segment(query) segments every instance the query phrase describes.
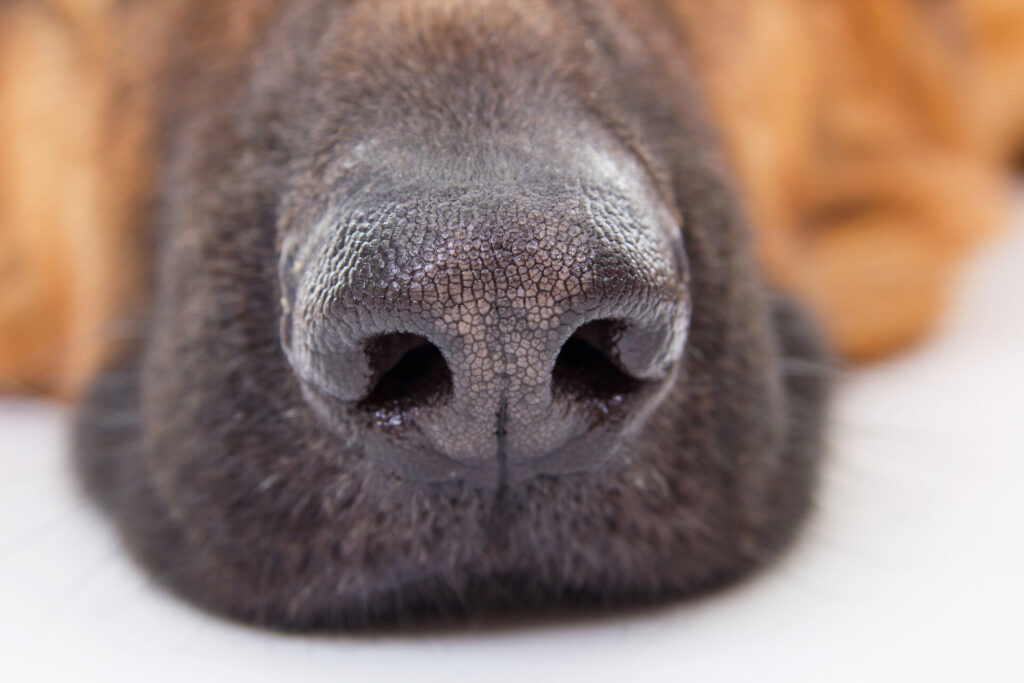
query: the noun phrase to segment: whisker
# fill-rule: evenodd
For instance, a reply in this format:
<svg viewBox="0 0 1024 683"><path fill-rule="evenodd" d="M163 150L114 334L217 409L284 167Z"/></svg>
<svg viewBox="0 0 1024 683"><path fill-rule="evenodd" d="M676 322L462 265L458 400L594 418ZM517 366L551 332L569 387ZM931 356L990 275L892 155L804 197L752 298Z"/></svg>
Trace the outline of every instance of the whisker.
<svg viewBox="0 0 1024 683"><path fill-rule="evenodd" d="M784 359L780 365L785 376L794 376L827 377L832 378L841 376L845 371L841 368L825 364L808 361L793 359Z"/></svg>
<svg viewBox="0 0 1024 683"><path fill-rule="evenodd" d="M58 617L62 611L69 607L74 600L82 594L84 588L105 570L114 564L119 555L119 549L115 547L105 549L104 553L96 560L90 563L84 570L59 592L59 594L49 607L49 615L50 619Z"/></svg>
<svg viewBox="0 0 1024 683"><path fill-rule="evenodd" d="M114 428L121 428L130 427L140 422L141 409L137 408L125 410L107 410L94 407L82 410L78 414L76 419L80 424L88 426Z"/></svg>
<svg viewBox="0 0 1024 683"><path fill-rule="evenodd" d="M51 343L41 345L23 361L28 368L36 368L21 378L4 378L4 382L20 393L38 393L41 388L32 381L43 382L51 368L50 360L57 356L61 356L80 346L96 344L106 347L119 343L126 343L142 339L148 326L149 318L143 315L129 315L113 319L94 331L82 332L69 338L55 340Z"/></svg>
<svg viewBox="0 0 1024 683"><path fill-rule="evenodd" d="M85 498L79 498L64 509L46 518L42 521L19 533L15 537L0 545L0 562L12 560L32 547L36 543L45 539L47 534L56 530L71 521L80 513L84 512L90 503Z"/></svg>

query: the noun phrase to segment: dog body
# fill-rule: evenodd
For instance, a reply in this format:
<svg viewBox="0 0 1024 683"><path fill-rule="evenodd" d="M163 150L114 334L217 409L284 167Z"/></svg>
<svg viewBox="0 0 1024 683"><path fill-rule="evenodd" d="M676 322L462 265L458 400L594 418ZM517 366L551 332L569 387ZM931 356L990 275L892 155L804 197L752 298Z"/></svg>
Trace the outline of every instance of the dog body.
<svg viewBox="0 0 1024 683"><path fill-rule="evenodd" d="M202 605L240 618L287 627L344 626L500 609L646 602L718 586L766 562L791 536L808 506L820 451L827 385L817 335L787 295L773 293L752 258L745 212L753 218L759 261L776 289L795 293L816 312L834 346L854 358L890 351L916 338L934 320L951 267L996 220L1003 153L1013 139L1012 92L990 99L966 96L1015 54L981 50L970 9L905 2L764 0L582 3L569 0L213 3L181 1L164 3L17 2L0 5L9 39L0 82L0 137L12 152L3 156L6 289L0 374L12 383L75 395L91 377L77 431L78 462L88 486L116 520L131 549L163 582ZM125 317L140 320L117 337L109 323ZM907 49L892 36L914 35Z"/></svg>

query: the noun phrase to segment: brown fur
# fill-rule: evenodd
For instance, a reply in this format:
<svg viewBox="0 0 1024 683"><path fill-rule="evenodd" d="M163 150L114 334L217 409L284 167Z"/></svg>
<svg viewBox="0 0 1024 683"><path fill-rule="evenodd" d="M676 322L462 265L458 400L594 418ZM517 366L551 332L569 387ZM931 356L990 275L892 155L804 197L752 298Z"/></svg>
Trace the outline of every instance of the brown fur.
<svg viewBox="0 0 1024 683"><path fill-rule="evenodd" d="M931 327L941 311L951 276L969 248L998 224L1002 199L1000 157L1016 144L1024 109L1019 84L1024 78L1024 5L1008 1L925 3L906 0L753 0L724 3L676 3L701 30L694 33L700 56L698 73L703 77L758 230L760 258L773 278L813 305L835 345L847 356L861 358L888 353L916 340ZM1005 31L997 37L993 25Z"/></svg>
<svg viewBox="0 0 1024 683"><path fill-rule="evenodd" d="M812 304L837 348L851 358L873 357L903 347L925 333L940 314L949 281L969 248L999 223L1004 160L1024 139L1024 5L1016 0L962 0L929 3L916 0L732 0L714 3L677 0L666 4L666 18L680 18L689 26L694 60L754 220L761 261L774 280ZM149 197L154 112L150 86L162 71L164 48L187 36L214 60L245 45L265 3L115 2L108 0L7 0L0 11L0 390L36 390L74 396L94 371L119 329L110 324L138 303L144 271L138 224Z"/></svg>

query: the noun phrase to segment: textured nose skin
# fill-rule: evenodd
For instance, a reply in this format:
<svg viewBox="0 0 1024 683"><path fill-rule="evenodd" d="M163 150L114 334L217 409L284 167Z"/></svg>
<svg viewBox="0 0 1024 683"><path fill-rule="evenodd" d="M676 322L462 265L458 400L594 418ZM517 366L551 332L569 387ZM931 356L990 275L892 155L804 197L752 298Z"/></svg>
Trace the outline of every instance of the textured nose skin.
<svg viewBox="0 0 1024 683"><path fill-rule="evenodd" d="M359 436L368 453L409 476L430 479L477 475L484 478L566 472L595 467L613 453L616 438L643 415L682 353L689 311L679 231L669 213L611 188L564 184L540 189L461 186L434 193L422 190L357 197L350 208L324 221L302 245L285 245L282 278L285 283L284 349L309 398L326 421L344 431L356 423L366 428Z"/></svg>

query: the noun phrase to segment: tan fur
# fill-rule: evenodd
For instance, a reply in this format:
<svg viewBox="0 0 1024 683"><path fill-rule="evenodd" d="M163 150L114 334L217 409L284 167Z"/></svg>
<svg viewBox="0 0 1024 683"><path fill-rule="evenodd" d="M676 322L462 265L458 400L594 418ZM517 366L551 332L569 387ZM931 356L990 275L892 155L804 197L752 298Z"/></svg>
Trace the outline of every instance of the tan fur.
<svg viewBox="0 0 1024 683"><path fill-rule="evenodd" d="M131 71L121 66L128 40L111 40L109 18L113 16L109 1L69 0L62 2L19 2L0 10L0 260L0 389L45 391L74 395L95 369L115 332L110 323L135 302L143 269L133 220L146 196L149 182L148 144L150 113L142 104L141 93L127 94Z"/></svg>
<svg viewBox="0 0 1024 683"><path fill-rule="evenodd" d="M1024 3L1019 0L956 0L944 3L913 0L667 0L666 8L687 22L695 64L756 226L759 255L773 281L803 297L817 311L836 347L850 358L872 357L904 347L928 331L941 312L951 279L968 249L998 225L1004 199L1004 159L1024 141ZM162 50L197 3L179 0L121 8L112 0L26 0L0 3L0 390L35 390L74 396L95 369L119 328L111 323L136 306L145 267L136 224L149 195L153 114L149 93ZM228 51L249 40L250 16L266 3L218 4L218 39Z"/></svg>
<svg viewBox="0 0 1024 683"><path fill-rule="evenodd" d="M813 305L837 349L850 358L875 357L916 341L931 328L941 312L954 270L972 245L998 226L1005 200L1002 158L1016 144L1014 126L1024 120L1020 83L1024 77L1024 3L1002 0L925 3L914 0L736 0L725 3L674 3L692 24L703 28L693 33L702 76L758 230L759 256L773 279ZM989 23L1006 28L998 48Z"/></svg>

